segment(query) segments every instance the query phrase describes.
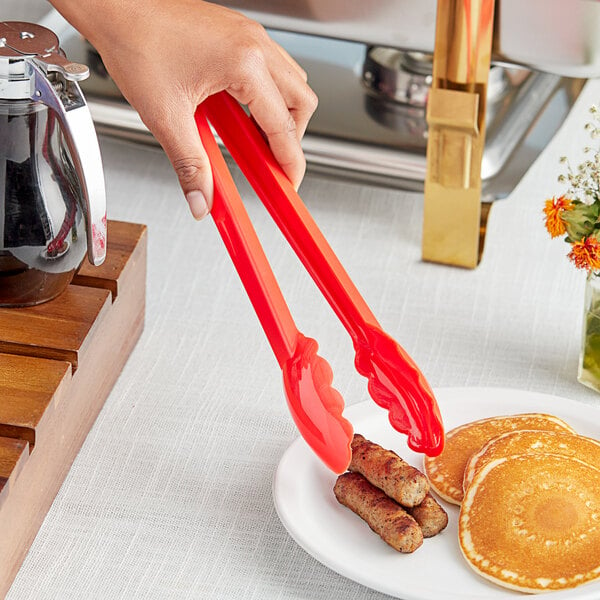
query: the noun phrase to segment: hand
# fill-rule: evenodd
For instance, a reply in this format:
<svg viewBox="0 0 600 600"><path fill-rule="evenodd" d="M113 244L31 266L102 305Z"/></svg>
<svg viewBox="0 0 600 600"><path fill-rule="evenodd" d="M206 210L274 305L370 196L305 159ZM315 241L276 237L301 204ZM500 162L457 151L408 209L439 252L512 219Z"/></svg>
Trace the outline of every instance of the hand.
<svg viewBox="0 0 600 600"><path fill-rule="evenodd" d="M265 135L275 156L294 185L298 187L303 177L306 165L300 142L317 104L317 98L306 82L306 74L286 52L270 38L261 25L232 10L200 0L107 0L51 0L54 5L98 50L108 71L126 98L164 149L175 170L194 217L200 220L212 207L213 185L210 163L200 141L194 120L195 108L209 95L225 90L247 107Z"/></svg>

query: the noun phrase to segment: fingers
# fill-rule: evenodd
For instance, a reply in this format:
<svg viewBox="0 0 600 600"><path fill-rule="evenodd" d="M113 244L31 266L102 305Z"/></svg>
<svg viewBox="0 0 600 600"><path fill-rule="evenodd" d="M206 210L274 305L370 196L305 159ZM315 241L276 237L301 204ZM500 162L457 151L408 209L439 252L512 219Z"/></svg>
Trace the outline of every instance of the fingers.
<svg viewBox="0 0 600 600"><path fill-rule="evenodd" d="M307 74L289 54L286 50L276 43L272 42L277 58L273 58L269 64L270 73L287 106L290 113L296 124L296 129L299 141L303 137L311 117L317 108L318 100L316 95L307 83Z"/></svg>
<svg viewBox="0 0 600 600"><path fill-rule="evenodd" d="M270 70L271 75L284 99L295 122L299 140L303 137L309 122L317 107L318 100L316 95L307 83L307 74L281 46L273 42L279 56L283 57L283 61L273 61Z"/></svg>
<svg viewBox="0 0 600 600"><path fill-rule="evenodd" d="M275 42L273 44L278 52L282 55L285 60L294 68L303 80L304 82L308 81L307 73L302 68L291 56L284 48Z"/></svg>
<svg viewBox="0 0 600 600"><path fill-rule="evenodd" d="M294 186L298 188L303 178L306 168L306 163L300 142L317 104L317 97L306 83L306 74L285 51L273 42L266 56L261 53L254 55L252 61L239 77L240 85L231 85L228 90L238 101L247 105L253 118L262 130L276 159Z"/></svg>
<svg viewBox="0 0 600 600"><path fill-rule="evenodd" d="M259 86L254 86L248 94L235 89L231 90L232 95L239 101L247 105L256 122L262 130L276 159L294 186L298 187L304 175L306 165L299 139L295 122L283 99L271 78L263 78Z"/></svg>
<svg viewBox="0 0 600 600"><path fill-rule="evenodd" d="M314 113L317 107L318 100L316 95L308 85L298 86L287 77L282 76L281 71L274 77L277 86L285 100L289 111L296 125L298 139L301 140L305 133L310 120Z"/></svg>
<svg viewBox="0 0 600 600"><path fill-rule="evenodd" d="M147 124L165 151L176 173L192 214L196 220L200 220L209 214L212 207L213 193L213 182L211 166L207 155L200 141L199 135L195 124L193 108L188 109L177 114L171 113L168 117L160 119L160 124Z"/></svg>

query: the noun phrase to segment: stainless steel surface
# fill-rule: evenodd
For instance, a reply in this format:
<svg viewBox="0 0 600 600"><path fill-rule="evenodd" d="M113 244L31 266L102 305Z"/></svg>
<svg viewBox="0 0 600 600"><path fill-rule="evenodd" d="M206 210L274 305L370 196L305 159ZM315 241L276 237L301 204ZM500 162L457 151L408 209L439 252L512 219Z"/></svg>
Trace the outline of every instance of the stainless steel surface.
<svg viewBox="0 0 600 600"><path fill-rule="evenodd" d="M25 22L0 22L0 128L4 142L0 148L0 232L0 304L34 304L51 298L65 287L87 251L90 262L95 265L102 264L106 254L106 199L101 156L91 115L77 82L90 74L87 66L69 61L60 50L57 36L45 27ZM87 243L82 235L84 228L87 234Z"/></svg>
<svg viewBox="0 0 600 600"><path fill-rule="evenodd" d="M272 36L295 57L309 74L309 82L319 97L319 105L302 143L310 169L361 181L421 191L425 176L427 133L424 107L403 105L368 90L363 81L362 74L367 47L362 44L273 31ZM488 113L488 134L482 169L485 200L502 197L509 193L540 151L548 142L568 112L582 83L547 74L510 69L496 69L492 87L491 100ZM82 84L98 132L143 142L156 143L135 111L131 109L107 74L96 51L71 29L66 28L61 43L71 58L90 65L91 77Z"/></svg>
<svg viewBox="0 0 600 600"><path fill-rule="evenodd" d="M422 108L426 106L428 96L432 80L432 55L376 46L367 49L363 68L363 80L366 86L376 94L399 103ZM503 95L507 93L510 83L507 68L493 65L489 72L487 95L487 102L492 104L501 99Z"/></svg>
<svg viewBox="0 0 600 600"><path fill-rule="evenodd" d="M299 0L284 2L279 0L217 0L216 3L239 10L270 28L357 42L365 44L433 53L435 29L436 0ZM597 42L600 25L600 3L593 0L497 0L493 61L526 66L533 69L569 77L595 77L600 75L600 47Z"/></svg>
<svg viewBox="0 0 600 600"><path fill-rule="evenodd" d="M426 104L427 98L431 83L431 55L413 53L397 49L375 46L367 50L363 70L363 79L366 86L375 92L397 102L423 108Z"/></svg>

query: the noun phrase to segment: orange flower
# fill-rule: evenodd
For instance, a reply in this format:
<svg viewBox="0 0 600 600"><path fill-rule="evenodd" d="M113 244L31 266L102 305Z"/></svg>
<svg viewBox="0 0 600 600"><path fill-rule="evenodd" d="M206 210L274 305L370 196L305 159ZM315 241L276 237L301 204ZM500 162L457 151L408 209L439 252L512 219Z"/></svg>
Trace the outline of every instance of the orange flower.
<svg viewBox="0 0 600 600"><path fill-rule="evenodd" d="M600 269L600 242L594 237L583 238L585 239L573 243L571 252L568 254L568 258L574 263L577 268L584 269L588 271L596 270Z"/></svg>
<svg viewBox="0 0 600 600"><path fill-rule="evenodd" d="M562 195L558 198L553 198L545 201L545 205L544 212L546 216L545 221L546 227L552 238L560 236L566 233L565 225L561 217L562 212L572 210L574 206L571 200Z"/></svg>

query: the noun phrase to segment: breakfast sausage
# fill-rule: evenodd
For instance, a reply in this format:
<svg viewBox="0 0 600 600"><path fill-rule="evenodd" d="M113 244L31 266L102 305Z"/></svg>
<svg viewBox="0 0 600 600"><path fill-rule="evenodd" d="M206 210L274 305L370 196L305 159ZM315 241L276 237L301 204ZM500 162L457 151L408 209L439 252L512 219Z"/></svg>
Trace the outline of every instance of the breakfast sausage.
<svg viewBox="0 0 600 600"><path fill-rule="evenodd" d="M408 507L416 506L422 502L429 490L429 482L425 475L407 463L394 452L386 449L366 439L361 434L355 434L352 443L352 459L349 467L350 471L360 473L371 483L382 490L391 498L403 506Z"/></svg>
<svg viewBox="0 0 600 600"><path fill-rule="evenodd" d="M399 552L406 553L414 552L423 542L423 534L417 522L404 509L391 499L382 491L374 486L361 475L357 473L347 472L337 478L334 488L334 492L338 501L361 517L386 543Z"/></svg>
<svg viewBox="0 0 600 600"><path fill-rule="evenodd" d="M419 506L405 509L412 516L419 525L425 538L433 537L445 528L448 523L448 516L446 512L434 498L429 492Z"/></svg>

